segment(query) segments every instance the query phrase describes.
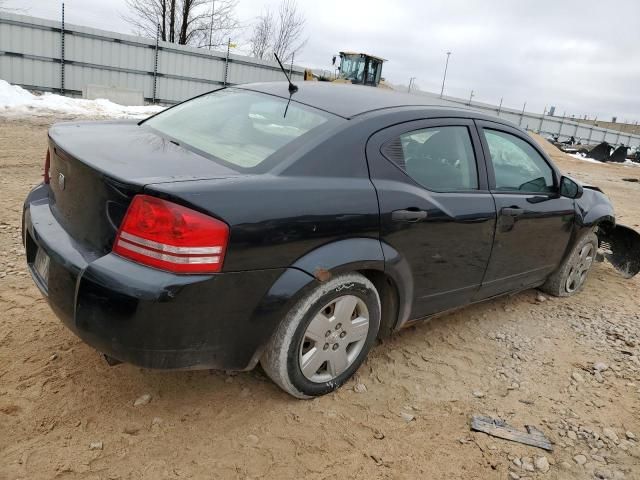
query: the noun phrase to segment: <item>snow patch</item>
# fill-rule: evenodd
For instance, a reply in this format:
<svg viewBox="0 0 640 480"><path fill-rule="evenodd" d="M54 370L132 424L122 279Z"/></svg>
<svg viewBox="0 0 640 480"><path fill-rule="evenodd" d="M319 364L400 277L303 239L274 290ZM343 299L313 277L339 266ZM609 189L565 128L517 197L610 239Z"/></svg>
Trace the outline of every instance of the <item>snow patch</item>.
<svg viewBox="0 0 640 480"><path fill-rule="evenodd" d="M104 99L90 100L67 97L50 93L46 93L42 95L35 95L19 86L12 85L0 78L0 116L40 116L50 114L64 114L78 116L124 118L135 118L146 117L161 111L166 107L156 106L123 106Z"/></svg>
<svg viewBox="0 0 640 480"><path fill-rule="evenodd" d="M604 163L594 159L588 158L587 157L583 155L578 153L573 153L575 154L566 154L569 156L573 158L592 163L602 164Z"/></svg>
<svg viewBox="0 0 640 480"><path fill-rule="evenodd" d="M582 154L577 153L573 154L565 154L571 157L582 161L604 165L623 165L627 166L640 167L640 163L637 163L627 159L625 162L617 163L619 162L601 162L594 159L588 158Z"/></svg>

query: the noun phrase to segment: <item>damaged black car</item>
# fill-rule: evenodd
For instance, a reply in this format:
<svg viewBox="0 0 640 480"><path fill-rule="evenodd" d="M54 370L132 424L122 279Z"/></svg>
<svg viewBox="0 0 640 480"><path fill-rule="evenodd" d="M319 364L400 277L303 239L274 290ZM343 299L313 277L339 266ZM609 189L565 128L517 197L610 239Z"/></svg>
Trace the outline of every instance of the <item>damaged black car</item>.
<svg viewBox="0 0 640 480"><path fill-rule="evenodd" d="M127 362L148 368L249 370L259 364L284 391L302 399L333 392L355 373L378 338L438 313L535 286L556 297L575 294L583 288L599 251L628 277L640 271L640 236L634 230L617 225L611 201L599 190L563 176L542 149L522 130L508 122L466 109L420 103L430 99L365 87L306 82L296 90L283 82L223 88L180 104L146 120L56 124L50 129L43 182L30 192L24 204L23 235L31 275L54 311L67 327L114 363Z"/></svg>

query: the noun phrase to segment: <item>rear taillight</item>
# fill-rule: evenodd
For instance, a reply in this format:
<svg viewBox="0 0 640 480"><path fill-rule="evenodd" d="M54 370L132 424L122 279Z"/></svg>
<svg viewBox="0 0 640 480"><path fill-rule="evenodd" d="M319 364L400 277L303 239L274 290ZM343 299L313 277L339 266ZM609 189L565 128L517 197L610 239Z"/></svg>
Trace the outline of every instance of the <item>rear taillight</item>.
<svg viewBox="0 0 640 480"><path fill-rule="evenodd" d="M223 222L188 208L149 195L136 195L129 207L115 240L113 251L119 255L145 265L177 273L212 273L221 271L229 233L228 226Z"/></svg>
<svg viewBox="0 0 640 480"><path fill-rule="evenodd" d="M48 148L47 150L44 167L43 180L45 184L49 184L50 182L50 174L49 176L50 168L50 152Z"/></svg>

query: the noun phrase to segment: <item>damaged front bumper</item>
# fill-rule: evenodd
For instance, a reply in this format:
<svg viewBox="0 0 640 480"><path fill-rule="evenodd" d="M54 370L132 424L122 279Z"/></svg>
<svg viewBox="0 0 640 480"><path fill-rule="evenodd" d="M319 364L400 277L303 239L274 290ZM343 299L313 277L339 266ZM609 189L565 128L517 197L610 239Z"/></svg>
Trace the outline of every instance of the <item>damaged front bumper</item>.
<svg viewBox="0 0 640 480"><path fill-rule="evenodd" d="M598 236L601 250L602 250L606 259L626 278L631 278L640 272L640 234L629 227L622 225L617 225L614 227L603 229L599 229Z"/></svg>

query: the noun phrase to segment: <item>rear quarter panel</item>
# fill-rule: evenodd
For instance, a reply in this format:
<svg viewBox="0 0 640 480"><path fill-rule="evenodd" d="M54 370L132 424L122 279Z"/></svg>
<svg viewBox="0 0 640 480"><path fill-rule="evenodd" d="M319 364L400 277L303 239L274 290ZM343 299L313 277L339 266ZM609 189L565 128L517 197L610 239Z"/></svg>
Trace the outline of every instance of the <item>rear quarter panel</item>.
<svg viewBox="0 0 640 480"><path fill-rule="evenodd" d="M223 271L234 271L288 267L305 254L325 244L346 238L361 237L378 238L378 207L376 194L368 177L353 177L349 178L258 175L225 179L150 185L145 189L151 194L179 201L191 207L222 219L230 226L230 240L224 263Z"/></svg>

